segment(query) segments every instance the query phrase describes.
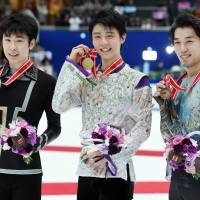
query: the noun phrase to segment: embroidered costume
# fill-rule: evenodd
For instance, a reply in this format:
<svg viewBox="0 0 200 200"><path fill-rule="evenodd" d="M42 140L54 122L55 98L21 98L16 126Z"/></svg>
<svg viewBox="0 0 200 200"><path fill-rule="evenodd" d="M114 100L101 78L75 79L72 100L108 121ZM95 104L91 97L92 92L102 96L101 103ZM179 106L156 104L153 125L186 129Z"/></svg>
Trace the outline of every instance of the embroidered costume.
<svg viewBox="0 0 200 200"><path fill-rule="evenodd" d="M185 136L192 132L196 131L200 131L200 100L199 102L200 96L200 82L198 81L194 84L194 77L183 76L183 78L179 82L181 88L188 88L185 90L177 90L176 93L173 93L174 99L166 100L162 100L158 97L155 97L160 106L161 122L161 133L164 140L167 143L173 136L183 134L181 135ZM168 178L170 178L178 184L185 187L190 188L195 184L200 185L200 180L195 180L192 175L187 173L183 170L177 170L172 172L172 178L171 175L171 170L167 169L167 174ZM193 138L198 142L200 138ZM191 87L192 84L194 85Z"/></svg>
<svg viewBox="0 0 200 200"><path fill-rule="evenodd" d="M130 174L130 180L133 181L135 177L132 161L133 152L134 154L143 142L147 139L150 133L151 115L152 100L151 89L149 86L149 79L142 73L130 68L130 65L124 63L114 71L103 78L100 69L97 73L96 77L88 77L87 80L82 78L84 71L67 59L64 64L59 75L52 103L52 106L55 112L62 113L76 106L82 106L82 122L83 126L81 131L80 136L83 141L89 139L93 130L97 124L102 123L119 126L125 130L125 147L117 154L111 156L112 161L114 162L117 168L117 172L116 177L126 180L128 176L127 171L127 165L128 163ZM82 177L98 177L92 170L88 169L86 165L80 160L77 174ZM112 177L112 175L107 172L104 178ZM83 145L83 153L85 147Z"/></svg>

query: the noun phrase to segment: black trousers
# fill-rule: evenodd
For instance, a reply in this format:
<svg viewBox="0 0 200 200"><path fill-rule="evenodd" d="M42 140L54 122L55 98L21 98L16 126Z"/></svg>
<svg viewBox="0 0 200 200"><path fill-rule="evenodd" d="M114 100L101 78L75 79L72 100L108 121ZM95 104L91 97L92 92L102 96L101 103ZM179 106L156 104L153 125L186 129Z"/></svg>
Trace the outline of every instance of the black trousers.
<svg viewBox="0 0 200 200"><path fill-rule="evenodd" d="M130 181L130 177L128 175L128 179L127 181L123 179L119 178L105 178L85 177L79 177L78 183L77 200L132 200L133 196L133 191L134 183Z"/></svg>
<svg viewBox="0 0 200 200"><path fill-rule="evenodd" d="M186 187L183 185L178 184L175 182L171 182L170 187L169 196L169 200L200 200L200 185L195 185L192 187Z"/></svg>
<svg viewBox="0 0 200 200"><path fill-rule="evenodd" d="M172 176L170 185L169 196L169 200L200 200L200 180L196 180L189 174L183 171L176 171L172 173Z"/></svg>
<svg viewBox="0 0 200 200"><path fill-rule="evenodd" d="M0 199L3 200L41 200L41 188L42 178L42 174L26 175L20 175L4 174L0 174Z"/></svg>

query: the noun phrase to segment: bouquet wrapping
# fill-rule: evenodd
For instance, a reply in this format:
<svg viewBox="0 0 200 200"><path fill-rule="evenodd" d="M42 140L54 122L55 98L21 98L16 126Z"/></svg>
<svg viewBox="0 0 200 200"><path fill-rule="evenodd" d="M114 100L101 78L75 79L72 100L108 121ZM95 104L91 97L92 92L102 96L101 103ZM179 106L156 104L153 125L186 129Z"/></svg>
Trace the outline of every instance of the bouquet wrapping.
<svg viewBox="0 0 200 200"><path fill-rule="evenodd" d="M87 145L91 152L92 151L98 150L102 155L102 158L104 158L107 160L106 169L114 176L116 176L117 172L117 168L113 161L112 162L111 155L113 155L119 153L124 145L124 137L125 135L121 128L107 124L108 123L101 123L97 125L94 130L91 134L91 138L83 141L82 143L83 145Z"/></svg>
<svg viewBox="0 0 200 200"><path fill-rule="evenodd" d="M177 135L171 138L166 147L164 156L166 157L169 167L173 170L184 170L187 172L191 173L193 177L197 180L200 178L200 165L199 158L200 152L198 146L198 142L191 137L195 134L190 134L186 136L181 135Z"/></svg>
<svg viewBox="0 0 200 200"><path fill-rule="evenodd" d="M0 144L2 148L2 150L7 151L5 150L10 150L14 153L22 156L24 161L26 164L30 164L31 160L32 160L31 155L34 149L34 145L36 144L37 134L36 128L27 123L25 120L21 119L18 119L9 124L9 128L5 128L1 127L2 134L0 138Z"/></svg>

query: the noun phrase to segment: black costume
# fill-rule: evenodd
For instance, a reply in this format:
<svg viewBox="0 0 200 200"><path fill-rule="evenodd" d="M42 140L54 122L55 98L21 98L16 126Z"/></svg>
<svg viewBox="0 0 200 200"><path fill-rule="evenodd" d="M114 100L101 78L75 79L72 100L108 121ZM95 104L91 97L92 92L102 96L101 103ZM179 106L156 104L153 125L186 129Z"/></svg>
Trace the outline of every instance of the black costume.
<svg viewBox="0 0 200 200"><path fill-rule="evenodd" d="M20 177L20 180L22 177L29 178L34 180L38 179L38 186L34 185L35 183L32 186L40 189L41 185L41 177L42 171L40 158L38 150L46 144L50 142L54 139L59 135L61 130L60 125L60 116L53 111L51 106L52 98L56 81L53 77L36 68L33 64L29 69L25 72L16 80L8 86L1 84L0 91L0 123L6 119L6 127L12 121L19 117L23 118L26 121L33 126L37 127L44 110L45 111L48 123L48 127L44 132L37 140L37 144L34 152L31 157L33 159L29 165L23 161L23 157L14 153L10 151L1 151L0 160L0 199L6 200L11 198L12 199L18 199L16 193L16 197L9 197L14 189L11 187L9 192L8 185L6 188L7 192L7 196L2 197L4 189L5 184L10 185ZM13 73L11 68L7 64L4 68L0 78L1 83L4 83ZM20 193L19 199L31 199L37 197L32 197L32 194L29 194L29 197L22 197ZM6 108L7 114L3 113L3 109ZM27 192L26 188L24 194ZM39 198L40 194L38 194L38 200ZM47 136L46 138L45 133Z"/></svg>

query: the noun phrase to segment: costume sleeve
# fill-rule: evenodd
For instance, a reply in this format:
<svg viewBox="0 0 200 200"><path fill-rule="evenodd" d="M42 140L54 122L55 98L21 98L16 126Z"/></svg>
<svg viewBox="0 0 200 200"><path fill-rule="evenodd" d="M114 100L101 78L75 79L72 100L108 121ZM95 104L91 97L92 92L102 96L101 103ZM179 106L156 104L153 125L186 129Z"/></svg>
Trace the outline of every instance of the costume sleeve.
<svg viewBox="0 0 200 200"><path fill-rule="evenodd" d="M154 98L159 105L160 109L160 115L161 119L160 124L160 128L161 134L165 142L169 141L169 140L172 136L173 135L172 132L173 121L172 120L171 111L169 110L172 110L172 100L164 100L159 97L154 96Z"/></svg>
<svg viewBox="0 0 200 200"><path fill-rule="evenodd" d="M57 83L56 85L52 103L53 110L57 113L62 113L76 106L81 105L81 90L82 84L84 80L84 77L90 75L88 74L83 74L85 73L84 69L77 65L71 62L70 60L66 59L66 60L63 65L60 73L58 77Z"/></svg>
<svg viewBox="0 0 200 200"><path fill-rule="evenodd" d="M173 99L165 100L164 100L159 97L154 97L154 98L157 102L159 104L160 110L160 114L161 118L160 125L161 134L165 142L165 143L169 141L170 138L177 134L183 133L184 135L184 130L178 118L178 116L176 112L174 101Z"/></svg>
<svg viewBox="0 0 200 200"><path fill-rule="evenodd" d="M118 169L119 170L120 170L120 166L122 167L126 165L131 159L133 155L138 149L143 142L149 137L151 128L151 121L152 115L151 111L152 107L152 90L147 81L144 80L147 78L142 78L137 85L133 90L133 94L132 103L131 107L128 110L127 114L124 119L120 127L124 129L126 134L125 139L125 147L122 148L121 152L112 156L111 156L113 161L116 165Z"/></svg>
<svg viewBox="0 0 200 200"><path fill-rule="evenodd" d="M55 139L60 135L61 130L60 119L60 115L56 113L52 110L52 106L51 106L53 94L55 86L55 80L53 81L51 81L51 85L49 85L49 92L46 98L45 106L45 110L47 121L47 128L37 139L36 146L35 144L35 149L36 153L38 151L46 145L53 141Z"/></svg>

